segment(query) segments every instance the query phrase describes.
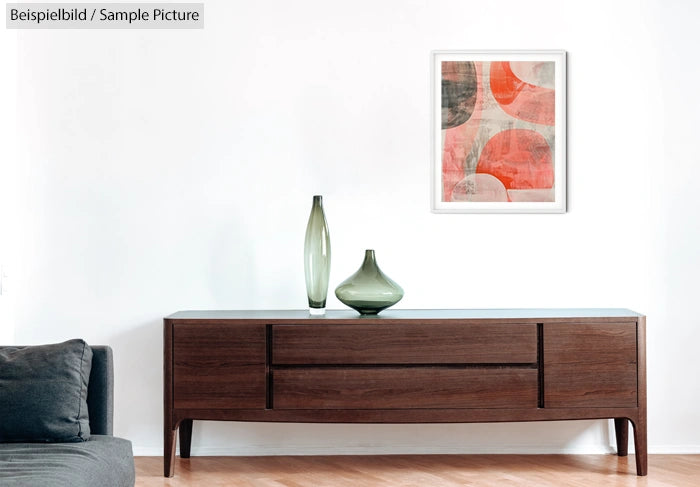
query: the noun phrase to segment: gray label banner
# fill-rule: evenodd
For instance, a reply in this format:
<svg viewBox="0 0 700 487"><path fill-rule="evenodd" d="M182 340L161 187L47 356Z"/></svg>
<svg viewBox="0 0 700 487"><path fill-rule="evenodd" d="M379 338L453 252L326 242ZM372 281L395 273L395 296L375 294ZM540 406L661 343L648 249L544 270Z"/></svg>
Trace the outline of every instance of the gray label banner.
<svg viewBox="0 0 700 487"><path fill-rule="evenodd" d="M7 3L6 8L6 28L11 29L202 29L204 25L204 3Z"/></svg>

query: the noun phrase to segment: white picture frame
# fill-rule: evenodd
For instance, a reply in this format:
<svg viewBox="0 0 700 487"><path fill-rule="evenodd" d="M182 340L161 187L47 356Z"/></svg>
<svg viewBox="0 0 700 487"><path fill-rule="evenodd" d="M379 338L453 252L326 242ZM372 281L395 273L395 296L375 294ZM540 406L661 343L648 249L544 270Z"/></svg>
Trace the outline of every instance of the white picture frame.
<svg viewBox="0 0 700 487"><path fill-rule="evenodd" d="M431 208L434 213L565 213L566 207L566 50L538 50L534 51L432 51L431 56L431 96L432 130Z"/></svg>

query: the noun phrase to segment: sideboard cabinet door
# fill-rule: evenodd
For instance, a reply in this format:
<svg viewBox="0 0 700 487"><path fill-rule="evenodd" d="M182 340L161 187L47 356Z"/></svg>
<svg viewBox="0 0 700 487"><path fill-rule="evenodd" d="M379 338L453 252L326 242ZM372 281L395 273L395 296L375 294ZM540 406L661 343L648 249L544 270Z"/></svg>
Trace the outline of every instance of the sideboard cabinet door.
<svg viewBox="0 0 700 487"><path fill-rule="evenodd" d="M637 407L637 326L635 321L624 323L584 324L572 323L547 323L543 324L544 380L545 408L589 407L605 408L624 407L632 408Z"/></svg>
<svg viewBox="0 0 700 487"><path fill-rule="evenodd" d="M184 409L264 409L266 402L266 334L264 325L250 324L227 325L199 323L195 324L175 324L173 328L173 377L174 407Z"/></svg>

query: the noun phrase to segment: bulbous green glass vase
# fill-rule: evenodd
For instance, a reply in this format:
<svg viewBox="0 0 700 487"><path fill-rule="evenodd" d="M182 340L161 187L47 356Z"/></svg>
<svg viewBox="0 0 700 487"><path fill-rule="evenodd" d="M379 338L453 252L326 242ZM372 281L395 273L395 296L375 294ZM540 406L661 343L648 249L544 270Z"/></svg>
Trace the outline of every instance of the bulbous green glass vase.
<svg viewBox="0 0 700 487"><path fill-rule="evenodd" d="M337 298L343 303L364 315L374 315L400 301L404 295L403 289L396 283L383 273L377 265L374 250L366 250L364 260L359 270L340 284L335 291Z"/></svg>
<svg viewBox="0 0 700 487"><path fill-rule="evenodd" d="M304 263L306 287L310 314L319 315L325 314L325 310L329 281L331 252L329 231L322 203L322 196L316 194L313 198L313 203L306 230L304 250Z"/></svg>

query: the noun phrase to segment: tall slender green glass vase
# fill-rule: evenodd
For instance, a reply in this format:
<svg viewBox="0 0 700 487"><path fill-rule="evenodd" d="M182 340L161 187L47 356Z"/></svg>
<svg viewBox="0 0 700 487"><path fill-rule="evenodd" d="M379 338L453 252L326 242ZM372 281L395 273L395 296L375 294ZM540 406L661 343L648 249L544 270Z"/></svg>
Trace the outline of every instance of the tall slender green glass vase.
<svg viewBox="0 0 700 487"><path fill-rule="evenodd" d="M323 208L322 196L316 194L313 198L313 203L306 230L304 250L304 264L306 285L310 315L324 315L329 282L331 254L329 231Z"/></svg>

